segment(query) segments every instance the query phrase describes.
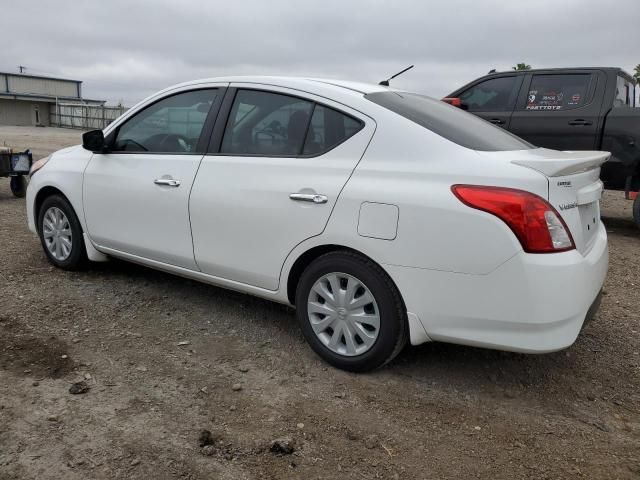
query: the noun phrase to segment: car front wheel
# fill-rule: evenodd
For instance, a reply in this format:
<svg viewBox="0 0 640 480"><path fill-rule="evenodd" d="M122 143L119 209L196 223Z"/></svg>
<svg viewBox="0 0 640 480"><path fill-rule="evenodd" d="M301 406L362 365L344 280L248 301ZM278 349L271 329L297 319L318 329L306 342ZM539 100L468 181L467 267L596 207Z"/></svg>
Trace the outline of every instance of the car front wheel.
<svg viewBox="0 0 640 480"><path fill-rule="evenodd" d="M331 365L345 370L359 372L375 369L391 361L402 349L406 343L408 334L406 314L399 292L390 278L377 264L363 256L347 251L339 251L323 255L310 264L302 274L296 293L297 317L305 337L315 352Z"/></svg>
<svg viewBox="0 0 640 480"><path fill-rule="evenodd" d="M38 229L41 242L45 253L49 261L55 266L68 270L78 270L87 264L87 258L81 225L70 203L63 197L59 195L52 195L45 199L39 211L38 220Z"/></svg>

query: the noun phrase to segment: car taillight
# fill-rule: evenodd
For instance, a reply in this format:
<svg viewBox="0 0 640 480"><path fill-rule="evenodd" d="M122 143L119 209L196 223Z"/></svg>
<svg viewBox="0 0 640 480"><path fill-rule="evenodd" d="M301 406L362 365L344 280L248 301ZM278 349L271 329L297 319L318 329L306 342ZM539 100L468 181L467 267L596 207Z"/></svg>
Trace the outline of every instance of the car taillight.
<svg viewBox="0 0 640 480"><path fill-rule="evenodd" d="M468 206L495 215L506 223L514 233L520 242L524 250L529 253L546 253L566 251L576 248L570 233L565 223L556 210L547 201L535 194L521 190L501 187L470 185L453 185L451 189L458 199Z"/></svg>

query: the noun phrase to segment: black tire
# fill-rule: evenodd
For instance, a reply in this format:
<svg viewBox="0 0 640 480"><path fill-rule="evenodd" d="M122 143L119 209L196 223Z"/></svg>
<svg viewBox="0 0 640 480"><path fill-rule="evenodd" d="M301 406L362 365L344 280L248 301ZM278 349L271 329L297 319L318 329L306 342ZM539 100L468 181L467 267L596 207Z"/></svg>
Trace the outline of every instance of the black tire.
<svg viewBox="0 0 640 480"><path fill-rule="evenodd" d="M73 208L66 198L60 195L51 195L44 200L38 213L38 222L37 226L39 235L43 249L50 263L60 268L73 271L83 269L88 263L82 228ZM71 231L71 249L68 257L63 260L57 259L49 252L45 241L43 223L46 212L52 207L56 207L62 211L68 220Z"/></svg>
<svg viewBox="0 0 640 480"><path fill-rule="evenodd" d="M408 326L405 308L399 292L390 277L374 262L356 253L347 251L329 252L316 259L304 271L297 286L296 297L297 317L306 340L317 354L331 365L344 370L355 372L369 371L382 366L391 361L404 347L408 339ZM329 349L318 337L311 326L308 309L308 298L314 283L323 276L333 272L345 273L364 283L373 296L378 307L380 319L379 334L370 349L359 355L352 356L342 355Z"/></svg>
<svg viewBox="0 0 640 480"><path fill-rule="evenodd" d="M14 176L16 177L11 177L10 182L10 188L12 192L15 197L22 198L26 196L27 186L28 183L26 177L22 176Z"/></svg>
<svg viewBox="0 0 640 480"><path fill-rule="evenodd" d="M633 205L633 218L637 227L640 228L640 193L639 191L637 195Z"/></svg>

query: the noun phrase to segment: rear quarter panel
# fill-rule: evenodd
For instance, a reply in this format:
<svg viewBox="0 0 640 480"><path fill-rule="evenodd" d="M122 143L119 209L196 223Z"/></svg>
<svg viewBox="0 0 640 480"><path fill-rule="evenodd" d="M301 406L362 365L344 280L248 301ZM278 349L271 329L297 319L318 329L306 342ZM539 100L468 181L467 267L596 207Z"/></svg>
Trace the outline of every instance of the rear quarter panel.
<svg viewBox="0 0 640 480"><path fill-rule="evenodd" d="M451 191L451 186L460 183L505 186L527 190L546 197L548 186L546 178L538 172L514 165L504 158L492 159L490 155L481 156L476 152L459 146L422 127L384 110L376 116L378 128L367 151L342 192L325 231L321 237L323 242L350 246L370 256L379 263L472 274L487 274L523 249L507 225L494 216L468 207L460 202ZM375 202L397 206L399 210L397 236L390 240L371 238L359 235L357 231L360 210L363 202Z"/></svg>

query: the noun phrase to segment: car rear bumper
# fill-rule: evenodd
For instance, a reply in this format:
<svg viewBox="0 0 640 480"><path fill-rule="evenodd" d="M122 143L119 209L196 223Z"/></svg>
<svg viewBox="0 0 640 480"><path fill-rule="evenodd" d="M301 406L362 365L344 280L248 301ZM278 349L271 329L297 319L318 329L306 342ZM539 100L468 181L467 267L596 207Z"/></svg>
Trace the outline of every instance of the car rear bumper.
<svg viewBox="0 0 640 480"><path fill-rule="evenodd" d="M410 324L412 344L433 340L528 353L542 353L556 351L570 346L576 339L587 317L595 312L608 267L608 247L605 227L600 223L598 232L590 251L584 256L575 250L556 254L529 254L520 252L488 275L473 275L388 265L384 266L401 290L410 318L415 318ZM421 324L425 332L418 328Z"/></svg>

